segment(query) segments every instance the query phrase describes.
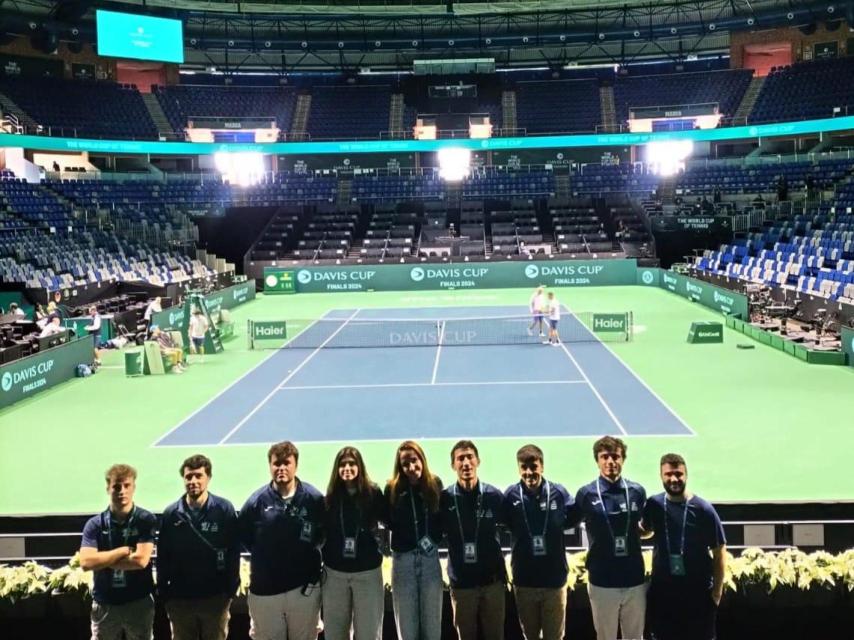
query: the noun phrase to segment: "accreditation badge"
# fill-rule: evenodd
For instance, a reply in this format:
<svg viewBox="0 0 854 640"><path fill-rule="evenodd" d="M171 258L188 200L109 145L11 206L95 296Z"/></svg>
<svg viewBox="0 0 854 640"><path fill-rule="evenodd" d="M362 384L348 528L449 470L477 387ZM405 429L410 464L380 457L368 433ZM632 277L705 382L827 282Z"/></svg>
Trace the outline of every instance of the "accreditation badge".
<svg viewBox="0 0 854 640"><path fill-rule="evenodd" d="M669 554L669 560L670 574L673 576L681 577L686 575L684 560L684 556L681 554Z"/></svg>
<svg viewBox="0 0 854 640"><path fill-rule="evenodd" d="M424 535L418 542L418 546L425 555L429 555L433 554L436 550L436 546L428 535Z"/></svg>
<svg viewBox="0 0 854 640"><path fill-rule="evenodd" d="M532 547L534 556L546 556L546 544L545 537L541 535L532 536Z"/></svg>
<svg viewBox="0 0 854 640"><path fill-rule="evenodd" d="M300 535L300 541L311 543L313 540L313 526L311 522L305 521L302 525Z"/></svg>
<svg viewBox="0 0 854 640"><path fill-rule="evenodd" d="M357 550L355 537L345 537L343 542L342 557L352 559L356 558Z"/></svg>
<svg viewBox="0 0 854 640"><path fill-rule="evenodd" d="M470 542L464 542L464 563L469 564L477 564L477 547L476 543Z"/></svg>
<svg viewBox="0 0 854 640"><path fill-rule="evenodd" d="M627 540L626 536L614 536L614 557L628 557L628 549Z"/></svg>
<svg viewBox="0 0 854 640"><path fill-rule="evenodd" d="M216 568L219 573L225 571L226 566L225 555L225 551L219 548L216 552Z"/></svg>
<svg viewBox="0 0 854 640"><path fill-rule="evenodd" d="M114 569L112 576L112 581L111 583L113 588L125 588L127 584L126 579L126 575L124 570Z"/></svg>

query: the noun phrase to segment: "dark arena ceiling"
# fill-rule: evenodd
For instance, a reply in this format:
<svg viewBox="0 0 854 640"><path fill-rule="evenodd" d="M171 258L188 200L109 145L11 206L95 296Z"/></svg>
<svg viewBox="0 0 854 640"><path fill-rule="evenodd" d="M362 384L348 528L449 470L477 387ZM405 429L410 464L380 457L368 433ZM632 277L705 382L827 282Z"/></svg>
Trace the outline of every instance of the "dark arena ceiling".
<svg viewBox="0 0 854 640"><path fill-rule="evenodd" d="M296 0L253 3L185 0L130 0L113 2L29 0L0 0L0 30L8 34L48 33L53 40L94 43L94 7L183 19L187 69L200 69L214 65L236 70L288 73L298 70L377 71L411 70L414 60L484 58L493 59L497 68L554 67L577 63L627 64L650 58L684 60L692 56L712 56L728 54L730 32L791 26L809 29L820 23L854 22L854 1L794 2L782 0L666 0L659 2L568 0L517 0L510 2L478 2L467 0Z"/></svg>

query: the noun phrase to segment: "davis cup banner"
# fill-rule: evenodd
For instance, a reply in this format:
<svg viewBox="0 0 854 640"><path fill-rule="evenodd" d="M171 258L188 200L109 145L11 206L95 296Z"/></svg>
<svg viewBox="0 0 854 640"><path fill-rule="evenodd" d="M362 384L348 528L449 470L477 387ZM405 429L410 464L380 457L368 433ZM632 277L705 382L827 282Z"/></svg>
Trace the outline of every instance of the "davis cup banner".
<svg viewBox="0 0 854 640"><path fill-rule="evenodd" d="M362 291L396 291L419 290L494 288L550 286L585 286L632 285L636 283L636 261L632 259L621 260L496 262L402 265L373 265L353 267L307 267L294 269L297 293ZM269 267L265 270L265 276L281 273L281 268Z"/></svg>

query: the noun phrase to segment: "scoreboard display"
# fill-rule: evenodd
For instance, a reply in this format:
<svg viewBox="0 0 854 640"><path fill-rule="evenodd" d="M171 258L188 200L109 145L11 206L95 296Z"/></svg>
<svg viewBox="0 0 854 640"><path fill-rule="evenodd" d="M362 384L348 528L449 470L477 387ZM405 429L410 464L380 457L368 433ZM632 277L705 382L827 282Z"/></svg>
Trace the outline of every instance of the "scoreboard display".
<svg viewBox="0 0 854 640"><path fill-rule="evenodd" d="M178 20L100 10L96 10L97 47L100 56L179 63L184 63L183 24Z"/></svg>

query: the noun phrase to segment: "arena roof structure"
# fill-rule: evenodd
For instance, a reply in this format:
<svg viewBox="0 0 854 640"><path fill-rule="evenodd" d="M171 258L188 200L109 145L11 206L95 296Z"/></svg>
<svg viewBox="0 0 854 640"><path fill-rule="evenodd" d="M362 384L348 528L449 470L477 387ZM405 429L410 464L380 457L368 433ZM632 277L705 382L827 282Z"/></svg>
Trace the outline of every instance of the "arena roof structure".
<svg viewBox="0 0 854 640"><path fill-rule="evenodd" d="M577 0L523 0L489 3L460 0L322 0L254 3L183 0L123 0L98 3L98 7L179 18L184 22L185 69L204 68L212 65L248 71L330 70L352 72L360 70L409 71L415 59L485 57L494 58L496 68L557 67L579 63L626 64L652 58L682 60L694 56L724 55L728 50L731 31L760 30L788 26L814 30L816 22L841 24L844 17L853 23L854 1L792 2L781 0L672 0L664 2L629 2ZM89 0L0 0L4 14L0 30L14 34L42 34L49 41L94 42L94 4Z"/></svg>

